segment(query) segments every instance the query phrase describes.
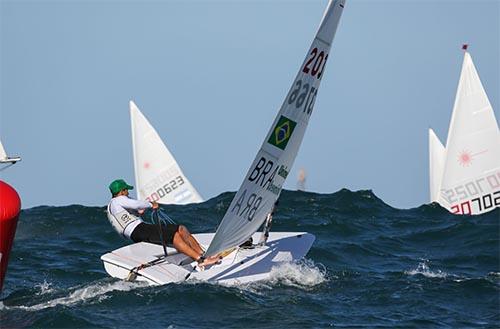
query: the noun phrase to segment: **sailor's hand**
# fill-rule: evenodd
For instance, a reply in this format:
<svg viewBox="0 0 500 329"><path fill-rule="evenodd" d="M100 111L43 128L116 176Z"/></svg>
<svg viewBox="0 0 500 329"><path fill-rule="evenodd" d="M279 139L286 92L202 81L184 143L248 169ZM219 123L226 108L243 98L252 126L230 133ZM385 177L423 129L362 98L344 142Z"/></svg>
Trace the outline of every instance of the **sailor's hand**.
<svg viewBox="0 0 500 329"><path fill-rule="evenodd" d="M154 209L158 209L159 208L159 204L157 202L153 201L152 204L152 208Z"/></svg>

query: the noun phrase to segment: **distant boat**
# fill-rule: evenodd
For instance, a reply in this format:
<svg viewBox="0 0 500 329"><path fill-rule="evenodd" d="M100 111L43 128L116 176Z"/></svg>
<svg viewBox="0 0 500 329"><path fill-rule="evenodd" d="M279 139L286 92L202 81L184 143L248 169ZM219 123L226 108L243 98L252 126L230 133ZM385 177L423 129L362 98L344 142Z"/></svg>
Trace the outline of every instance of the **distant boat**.
<svg viewBox="0 0 500 329"><path fill-rule="evenodd" d="M305 191L306 188L305 185L306 180L307 176L306 171L302 168L301 168L298 173L297 184L297 190L300 191Z"/></svg>
<svg viewBox="0 0 500 329"><path fill-rule="evenodd" d="M429 131L429 148L430 188L431 202L437 202L454 214L470 214L474 215L491 211L500 205L500 136L496 119L492 108L469 53L466 50L468 46L464 45L465 51L461 74L449 129L446 147L444 147L431 129Z"/></svg>
<svg viewBox="0 0 500 329"><path fill-rule="evenodd" d="M21 158L17 156L13 157L11 157L7 156L6 152L0 140L0 163L5 164L10 163L8 164L13 164L21 160Z"/></svg>
<svg viewBox="0 0 500 329"><path fill-rule="evenodd" d="M144 116L134 102L130 100L130 109L135 176L138 199L153 201L163 204L186 204L204 202L200 195L183 173L176 161L161 139L157 132Z"/></svg>

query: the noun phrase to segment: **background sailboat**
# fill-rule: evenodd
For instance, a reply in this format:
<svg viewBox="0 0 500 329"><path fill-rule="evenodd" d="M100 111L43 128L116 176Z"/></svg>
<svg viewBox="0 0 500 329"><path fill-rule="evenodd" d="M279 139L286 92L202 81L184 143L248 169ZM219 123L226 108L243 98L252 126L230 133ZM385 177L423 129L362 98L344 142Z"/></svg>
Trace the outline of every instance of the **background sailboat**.
<svg viewBox="0 0 500 329"><path fill-rule="evenodd" d="M431 166L431 180L440 180L439 194L436 201L453 213L458 214L479 214L490 211L500 205L500 136L496 119L492 108L469 53L465 51L461 74L450 124L445 152L442 174L439 174L439 166ZM435 163L439 155L430 159ZM464 46L464 51L468 47Z"/></svg>
<svg viewBox="0 0 500 329"><path fill-rule="evenodd" d="M203 200L197 191L183 173L179 166L170 152L167 148L154 128L144 116L134 102L130 100L130 110L132 134L132 140L137 197L144 200L155 201L164 204L185 204L202 202Z"/></svg>
<svg viewBox="0 0 500 329"><path fill-rule="evenodd" d="M7 156L6 152L0 140L0 163L9 163L13 164L22 159L18 156L12 157Z"/></svg>

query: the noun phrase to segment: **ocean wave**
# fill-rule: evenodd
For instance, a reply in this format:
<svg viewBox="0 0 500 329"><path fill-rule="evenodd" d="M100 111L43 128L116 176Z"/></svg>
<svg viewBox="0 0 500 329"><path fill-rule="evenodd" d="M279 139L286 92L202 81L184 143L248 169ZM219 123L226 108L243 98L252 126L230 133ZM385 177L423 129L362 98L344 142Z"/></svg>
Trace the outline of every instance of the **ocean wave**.
<svg viewBox="0 0 500 329"><path fill-rule="evenodd" d="M115 281L111 282L103 282L93 283L83 287L75 289L66 296L53 299L37 304L28 306L27 305L11 306L2 305L5 310L12 310L16 309L30 311L38 311L59 306L72 306L76 304L92 302L94 301L99 302L109 297L108 293L116 291L128 291L147 286L144 282L136 282ZM44 294L49 291L47 290Z"/></svg>
<svg viewBox="0 0 500 329"><path fill-rule="evenodd" d="M428 264L428 260L423 262L419 263L415 269L405 271L404 273L411 276L418 275L422 275L428 278L446 278L450 275L449 274L440 270L431 270Z"/></svg>
<svg viewBox="0 0 500 329"><path fill-rule="evenodd" d="M104 208L74 205L63 207L37 207L23 210L19 222L0 305L2 324L7 327L113 327L117 324L133 327L136 320L146 327L189 326L185 318L201 319L196 323L199 328L221 327L230 323L238 327L248 326L248 318L252 319L255 326L266 326L325 327L332 325L398 327L405 326L429 326L471 327L485 320L492 328L500 325L498 294L500 290L499 243L500 209L478 216L454 216L435 203L411 209L397 209L388 205L370 190L354 191L343 189L331 194L283 191L273 221L272 231L305 231L315 235L316 239L305 260L294 263L284 263L274 268L267 280L227 287L216 283L187 281L179 284L145 287L140 283L128 283L109 278L100 259L101 255L130 243L117 236L107 219ZM234 196L235 192L226 192L200 204L160 206L177 222L186 225L191 232L214 232ZM434 322L411 322L416 319L430 319Z"/></svg>

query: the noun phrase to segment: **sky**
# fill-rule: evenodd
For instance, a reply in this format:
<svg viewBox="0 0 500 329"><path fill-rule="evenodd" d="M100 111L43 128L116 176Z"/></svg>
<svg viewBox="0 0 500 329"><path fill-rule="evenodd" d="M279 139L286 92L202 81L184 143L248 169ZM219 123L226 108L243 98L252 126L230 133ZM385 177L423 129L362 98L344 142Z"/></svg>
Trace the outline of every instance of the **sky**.
<svg viewBox="0 0 500 329"><path fill-rule="evenodd" d="M327 4L327 0L253 1L86 1L0 0L0 138L8 154L22 156L22 161L0 172L0 178L15 187L21 197L23 209L41 205L105 205L110 197L107 186L113 179L123 178L134 185L134 177L128 102L133 99L161 136L185 174L205 199L238 189L278 111L307 52ZM432 127L444 144L447 133L463 58L462 44L466 42L498 120L500 103L500 1L461 0L421 1L363 1L347 0L311 118L299 153L285 185L286 189L296 189L299 169L304 168L307 174L306 190L328 194L345 187L351 190L370 189L392 207L411 208L429 202L428 128Z"/></svg>

